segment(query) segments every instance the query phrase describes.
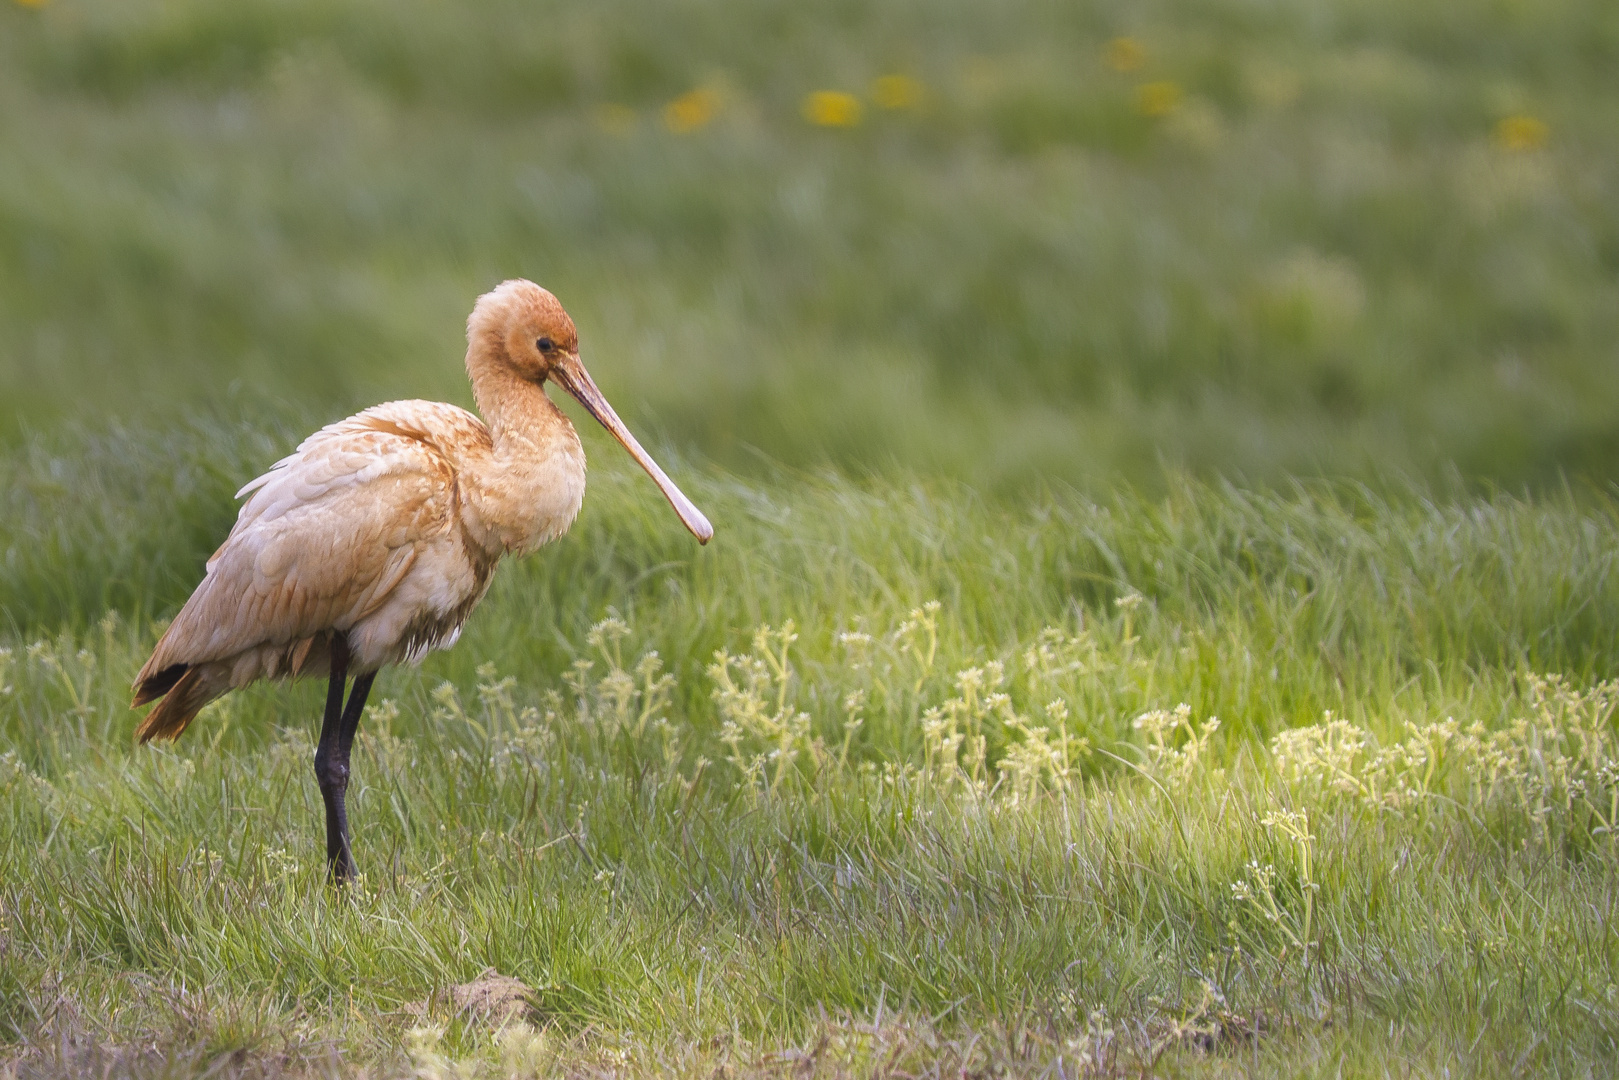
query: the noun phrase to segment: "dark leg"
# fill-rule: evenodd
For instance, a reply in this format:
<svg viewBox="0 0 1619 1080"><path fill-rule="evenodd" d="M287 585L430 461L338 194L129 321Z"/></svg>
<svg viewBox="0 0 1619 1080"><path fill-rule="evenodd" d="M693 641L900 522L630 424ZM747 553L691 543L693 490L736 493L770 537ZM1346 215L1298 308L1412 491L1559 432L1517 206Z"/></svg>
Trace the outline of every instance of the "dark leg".
<svg viewBox="0 0 1619 1080"><path fill-rule="evenodd" d="M337 884L344 884L354 876L355 868L351 850L345 800L349 776L349 756L356 731L375 673L357 676L345 706L344 687L350 657L346 641L342 636L335 636L332 645L331 672L321 734L315 757L315 770L326 811L328 865L332 878Z"/></svg>
<svg viewBox="0 0 1619 1080"><path fill-rule="evenodd" d="M354 877L355 871L344 799L349 771L350 752L367 697L375 677L375 672L355 676L343 714L337 745L337 763L342 772L344 791L340 791L337 798L337 813L339 832L340 856L332 856L329 843L329 858L334 868L334 875L339 882Z"/></svg>

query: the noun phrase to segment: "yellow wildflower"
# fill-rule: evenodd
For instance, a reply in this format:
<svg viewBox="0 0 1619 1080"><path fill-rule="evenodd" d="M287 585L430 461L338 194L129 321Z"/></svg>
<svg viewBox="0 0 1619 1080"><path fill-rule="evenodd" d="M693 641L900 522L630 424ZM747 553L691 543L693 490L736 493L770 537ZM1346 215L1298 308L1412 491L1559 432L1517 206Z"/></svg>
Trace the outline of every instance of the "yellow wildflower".
<svg viewBox="0 0 1619 1080"><path fill-rule="evenodd" d="M921 104L926 89L920 81L902 74L891 74L877 78L872 85L872 98L879 107L886 109L898 109L913 108Z"/></svg>
<svg viewBox="0 0 1619 1080"><path fill-rule="evenodd" d="M1160 117L1168 115L1180 105L1183 97L1183 90L1177 83L1170 81L1157 81L1141 85L1136 91L1136 109L1143 115L1150 117Z"/></svg>
<svg viewBox="0 0 1619 1080"><path fill-rule="evenodd" d="M861 103L854 95L842 91L820 90L807 95L803 104L803 114L810 123L826 127L855 127L861 122L863 109Z"/></svg>
<svg viewBox="0 0 1619 1080"><path fill-rule="evenodd" d="M718 112L720 105L720 95L712 89L698 88L680 96L667 104L663 111L664 123L669 130L677 134L686 134L699 130L708 124Z"/></svg>
<svg viewBox="0 0 1619 1080"><path fill-rule="evenodd" d="M1543 121L1530 115L1516 114L1502 118L1495 127L1493 137L1497 146L1509 152L1519 153L1535 150L1544 146L1549 138L1549 126Z"/></svg>
<svg viewBox="0 0 1619 1080"><path fill-rule="evenodd" d="M1118 72L1130 72L1139 69L1145 61L1145 49L1139 41L1130 37L1118 37L1109 42L1105 52L1106 61L1109 67Z"/></svg>

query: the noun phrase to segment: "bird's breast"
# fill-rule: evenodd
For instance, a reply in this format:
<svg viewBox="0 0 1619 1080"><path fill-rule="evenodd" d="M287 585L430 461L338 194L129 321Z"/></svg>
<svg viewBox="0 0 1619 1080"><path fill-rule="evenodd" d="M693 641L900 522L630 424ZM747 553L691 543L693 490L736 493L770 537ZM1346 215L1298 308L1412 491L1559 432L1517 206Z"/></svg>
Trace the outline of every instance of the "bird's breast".
<svg viewBox="0 0 1619 1080"><path fill-rule="evenodd" d="M470 477L468 505L470 532L503 553L524 554L559 537L568 530L581 508L585 484L585 458L576 436L573 440L558 439L529 452L493 462L481 475Z"/></svg>

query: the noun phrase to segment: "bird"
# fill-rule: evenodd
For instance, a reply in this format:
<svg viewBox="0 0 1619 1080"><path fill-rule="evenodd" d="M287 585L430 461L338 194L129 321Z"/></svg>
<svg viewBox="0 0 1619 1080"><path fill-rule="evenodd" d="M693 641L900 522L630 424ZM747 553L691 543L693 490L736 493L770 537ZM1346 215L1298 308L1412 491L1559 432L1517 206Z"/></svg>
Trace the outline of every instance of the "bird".
<svg viewBox="0 0 1619 1080"><path fill-rule="evenodd" d="M245 501L227 538L208 560L203 578L162 635L134 681L132 709L157 702L136 727L138 742L179 737L206 703L262 679L326 678L329 686L313 766L325 808L328 876L343 885L356 876L346 805L350 751L374 677L383 666L418 662L430 651L449 648L486 592L502 556L526 554L566 533L582 505L586 460L577 430L543 388L549 382L573 396L653 479L688 530L704 545L714 535L711 523L652 460L615 413L581 362L577 328L553 293L529 281L514 278L478 298L468 320L465 363L479 415L450 404L410 399L378 405L322 428L236 494Z"/></svg>

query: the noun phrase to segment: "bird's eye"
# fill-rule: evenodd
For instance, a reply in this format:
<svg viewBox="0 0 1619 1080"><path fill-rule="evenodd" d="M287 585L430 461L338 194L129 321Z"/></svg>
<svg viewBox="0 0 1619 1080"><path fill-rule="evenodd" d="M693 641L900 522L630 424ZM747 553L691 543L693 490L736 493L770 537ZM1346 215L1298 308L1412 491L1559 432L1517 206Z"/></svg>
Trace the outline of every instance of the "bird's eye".
<svg viewBox="0 0 1619 1080"><path fill-rule="evenodd" d="M555 349L555 342L548 336L539 338L536 344L539 350L543 353L549 353Z"/></svg>

